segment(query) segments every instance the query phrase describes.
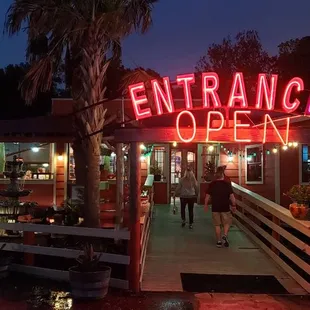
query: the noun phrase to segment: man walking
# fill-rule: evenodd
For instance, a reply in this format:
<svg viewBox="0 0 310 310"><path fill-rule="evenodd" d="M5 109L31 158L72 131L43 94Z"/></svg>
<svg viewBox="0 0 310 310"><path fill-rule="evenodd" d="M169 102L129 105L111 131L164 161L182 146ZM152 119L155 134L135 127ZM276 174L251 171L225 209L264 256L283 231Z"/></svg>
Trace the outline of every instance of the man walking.
<svg viewBox="0 0 310 310"><path fill-rule="evenodd" d="M215 228L215 232L217 240L217 247L229 247L228 234L230 227L232 223L232 216L231 211L234 212L236 211L236 203L232 188L231 183L226 181L225 178L223 169L217 169L215 180L210 183L206 194L205 201L205 211L208 211L208 204L211 197L212 209L212 213L213 221ZM222 233L221 226L223 226L223 236Z"/></svg>

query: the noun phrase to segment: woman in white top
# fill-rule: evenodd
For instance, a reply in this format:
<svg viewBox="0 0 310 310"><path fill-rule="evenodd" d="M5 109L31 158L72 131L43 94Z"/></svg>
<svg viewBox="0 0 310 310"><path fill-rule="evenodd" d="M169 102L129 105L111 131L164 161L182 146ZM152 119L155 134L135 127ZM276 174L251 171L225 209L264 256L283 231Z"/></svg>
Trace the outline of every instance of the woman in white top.
<svg viewBox="0 0 310 310"><path fill-rule="evenodd" d="M181 205L181 211L182 227L184 227L186 223L186 218L185 213L186 205L188 205L189 219L189 228L192 229L193 227L193 217L194 219L193 210L195 202L197 202L198 190L198 185L197 181L193 172L190 168L187 168L185 172L184 176L180 181L176 189L175 194L174 196L178 196L180 197Z"/></svg>

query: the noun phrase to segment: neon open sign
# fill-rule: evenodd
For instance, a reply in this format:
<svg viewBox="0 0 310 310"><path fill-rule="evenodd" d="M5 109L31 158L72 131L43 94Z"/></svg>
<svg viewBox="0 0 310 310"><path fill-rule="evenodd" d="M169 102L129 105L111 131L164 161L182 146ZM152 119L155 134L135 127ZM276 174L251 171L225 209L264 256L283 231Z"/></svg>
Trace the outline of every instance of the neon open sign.
<svg viewBox="0 0 310 310"><path fill-rule="evenodd" d="M232 109L241 108L234 112L234 140L237 142L251 142L251 139L238 139L238 131L252 126L248 123L240 123L239 115L250 115L252 111L248 109L273 111L275 107L278 75L274 74L267 78L267 74L258 74L255 102L253 107L249 106L244 80L243 74L240 72L235 73L233 77L229 96L226 105L222 104L218 93L220 82L218 75L214 72L204 72L201 77L202 83L202 104L201 108L209 110L207 115L206 134L206 141L211 141L210 133L222 130L225 123L224 116L221 112L215 110L221 108ZM183 88L184 96L184 109L178 114L176 122L176 128L180 139L184 142L190 142L194 140L196 132L196 120L193 114L189 111L193 109L193 102L191 92L191 87L195 82L195 74L188 74L186 75L179 75L176 80L177 84ZM171 113L175 112L175 107L169 77L163 77L161 84L157 79L151 80L152 91L155 105L156 115L161 115L164 113ZM139 120L153 116L151 109L147 106L148 102L148 98L145 94L145 84L142 82L129 86L129 91L136 119ZM281 106L284 112L289 113L295 112L300 107L300 101L296 98L292 101L292 91L299 92L304 90L304 81L300 78L294 76L287 84L284 89L281 100ZM280 141L284 144L288 143L289 134L290 118L286 118L286 126L285 135L281 136L272 119L269 114L266 114L264 128L263 143L266 143L266 134L267 124L271 124L273 129L275 130ZM189 117L192 123L192 135L186 138L182 136L179 124L182 117ZM212 127L212 120L216 118L220 121L217 127ZM305 115L310 113L307 113L310 107L306 107Z"/></svg>

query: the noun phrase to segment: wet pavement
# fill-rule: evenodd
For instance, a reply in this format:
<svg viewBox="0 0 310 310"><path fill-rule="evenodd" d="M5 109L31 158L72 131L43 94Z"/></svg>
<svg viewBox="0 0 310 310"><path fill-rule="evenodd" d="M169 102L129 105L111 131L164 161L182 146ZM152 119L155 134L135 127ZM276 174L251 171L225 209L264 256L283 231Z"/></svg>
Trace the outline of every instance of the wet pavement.
<svg viewBox="0 0 310 310"><path fill-rule="evenodd" d="M33 278L26 275L15 274L11 274L9 278L0 280L0 310L32 310L36 309L43 310L136 310L232 310L252 310L256 309L275 310L302 310L310 309L310 300L309 296L300 297L294 296L281 296L253 295L213 294L200 294L196 295L188 293L142 293L138 295L132 294L125 292L111 291L105 299L100 301L87 302L74 302L70 296L68 284L60 283L47 280Z"/></svg>

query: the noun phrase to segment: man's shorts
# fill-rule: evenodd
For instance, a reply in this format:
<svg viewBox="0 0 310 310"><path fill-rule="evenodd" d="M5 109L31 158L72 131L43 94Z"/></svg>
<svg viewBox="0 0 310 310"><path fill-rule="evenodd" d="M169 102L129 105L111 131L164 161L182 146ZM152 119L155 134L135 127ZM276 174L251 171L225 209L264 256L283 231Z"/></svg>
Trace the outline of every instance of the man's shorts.
<svg viewBox="0 0 310 310"><path fill-rule="evenodd" d="M226 225L231 225L232 223L232 213L230 212L212 212L212 214L213 222L215 226Z"/></svg>

